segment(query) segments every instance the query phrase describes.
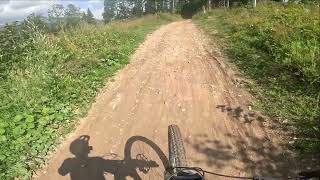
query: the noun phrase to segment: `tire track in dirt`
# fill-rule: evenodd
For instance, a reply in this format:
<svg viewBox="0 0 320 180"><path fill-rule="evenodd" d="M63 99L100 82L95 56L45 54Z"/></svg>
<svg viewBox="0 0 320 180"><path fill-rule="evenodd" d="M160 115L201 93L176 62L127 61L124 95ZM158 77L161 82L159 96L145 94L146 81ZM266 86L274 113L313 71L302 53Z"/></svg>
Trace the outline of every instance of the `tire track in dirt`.
<svg viewBox="0 0 320 180"><path fill-rule="evenodd" d="M235 74L226 64L219 50L215 49L208 51L208 43L204 35L189 21L179 21L162 27L148 36L146 40L137 50L131 59L131 63L117 74L114 81L109 83L97 97L86 118L82 119L80 124L76 131L71 135L65 141L52 156L47 166L40 170L34 179L46 180L69 179L75 180L94 179L163 179L164 166L157 154L147 143L158 146L166 155L168 151L167 138L167 127L171 124L178 124L185 139L186 153L191 165L205 168L222 174L246 176L255 175L285 175L294 171L294 165L291 161L290 153L286 151L276 133L265 126L267 120L249 108L251 96L237 84ZM150 141L143 143L144 139L139 136L147 137ZM154 163L145 163L146 157ZM217 179L208 175L207 179ZM90 151L88 143L94 148ZM129 151L132 157L127 157ZM151 168L145 166L159 166ZM80 135L86 135L79 139ZM132 147L127 145L133 143Z"/></svg>

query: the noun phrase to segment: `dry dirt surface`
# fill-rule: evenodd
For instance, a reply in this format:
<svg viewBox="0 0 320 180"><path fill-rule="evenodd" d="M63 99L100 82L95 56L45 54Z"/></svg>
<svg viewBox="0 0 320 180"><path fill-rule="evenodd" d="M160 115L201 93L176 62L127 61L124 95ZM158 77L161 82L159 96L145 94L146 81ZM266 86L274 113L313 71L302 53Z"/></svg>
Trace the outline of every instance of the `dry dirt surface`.
<svg viewBox="0 0 320 180"><path fill-rule="evenodd" d="M76 131L67 137L64 143L54 152L47 165L36 174L34 180L76 180L133 179L137 180L142 179L159 180L163 179L165 167L168 162L168 136L167 129L169 124L176 124L180 127L183 137L188 160L190 166L197 166L221 174L240 176L263 175L282 176L292 172L295 168L294 163L290 162L290 154L283 148L278 134L266 126L268 120L252 110L250 103L252 98L241 86L241 82L230 68L217 48L209 47L205 35L190 21L180 21L163 26L148 36L146 40L137 50L131 59L131 63L122 70L118 72L113 81L108 83L97 97L88 114L80 123ZM206 175L207 179L225 179L227 178Z"/></svg>

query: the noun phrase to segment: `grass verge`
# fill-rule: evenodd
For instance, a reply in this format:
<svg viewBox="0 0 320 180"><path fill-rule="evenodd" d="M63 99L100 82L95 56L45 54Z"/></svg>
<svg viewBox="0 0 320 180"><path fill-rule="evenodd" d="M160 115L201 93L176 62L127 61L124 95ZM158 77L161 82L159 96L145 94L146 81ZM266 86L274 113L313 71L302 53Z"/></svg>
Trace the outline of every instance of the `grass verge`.
<svg viewBox="0 0 320 180"><path fill-rule="evenodd" d="M250 8L218 9L212 10L205 14L198 14L193 18L194 22L204 30L216 41L220 42L221 46L227 53L242 73L254 82L248 86L251 92L258 98L254 105L256 108L261 109L268 115L282 124L284 129L288 130L293 133L293 146L302 153L316 152L320 152L320 57L319 53L320 43L320 36L319 11L318 6L298 5L293 5L283 6L279 4L271 3L261 5L254 9Z"/></svg>

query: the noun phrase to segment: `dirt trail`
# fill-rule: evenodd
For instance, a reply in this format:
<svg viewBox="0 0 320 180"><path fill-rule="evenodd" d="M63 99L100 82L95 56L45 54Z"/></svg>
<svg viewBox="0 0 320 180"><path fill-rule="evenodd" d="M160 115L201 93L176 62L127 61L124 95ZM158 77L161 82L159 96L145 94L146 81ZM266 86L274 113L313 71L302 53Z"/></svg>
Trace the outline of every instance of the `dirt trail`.
<svg viewBox="0 0 320 180"><path fill-rule="evenodd" d="M133 56L129 65L117 74L114 81L109 83L106 87L98 96L87 116L81 122L75 133L71 135L52 157L47 166L38 173L36 179L47 180L70 179L74 180L95 179L121 179L162 179L167 152L167 127L171 124L176 124L180 126L184 139L188 158L192 166L199 166L223 174L246 176L254 174L267 175L283 175L288 173L289 164L294 165L288 160L287 153L281 147L276 134L264 127L265 119L252 111L249 105L251 96L239 87L239 83L229 68L225 64L219 51L208 51L206 39L190 20L172 23L161 28L149 35ZM86 143L88 140L93 149L87 158L89 150ZM155 162L146 163L146 158ZM77 140L80 135L87 135ZM208 176L207 179L216 179Z"/></svg>

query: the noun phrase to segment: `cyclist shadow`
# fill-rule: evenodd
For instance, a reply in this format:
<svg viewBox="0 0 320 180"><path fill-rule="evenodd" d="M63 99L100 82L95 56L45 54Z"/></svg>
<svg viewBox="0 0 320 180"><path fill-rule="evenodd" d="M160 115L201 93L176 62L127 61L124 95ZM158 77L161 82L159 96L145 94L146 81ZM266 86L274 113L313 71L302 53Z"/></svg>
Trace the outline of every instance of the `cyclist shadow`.
<svg viewBox="0 0 320 180"><path fill-rule="evenodd" d="M148 158L143 154L138 154L137 158L131 159L131 150L132 144L136 141L141 141L147 144L157 153L161 160L164 167L167 167L168 161L165 155L161 150L155 143L148 139L144 137L140 136L134 136L128 139L125 146L124 159L120 160L113 160L105 159L102 157L89 157L89 154L92 148L89 144L90 136L86 135L82 135L71 143L69 148L71 153L76 157L64 159L64 161L58 170L58 173L63 176L70 174L71 180L86 180L90 179L95 180L106 180L104 174L109 173L113 175L115 180L125 180L127 176L137 180L142 180L137 171L138 170L146 175L151 168L156 168L160 166L154 161L146 159Z"/></svg>

